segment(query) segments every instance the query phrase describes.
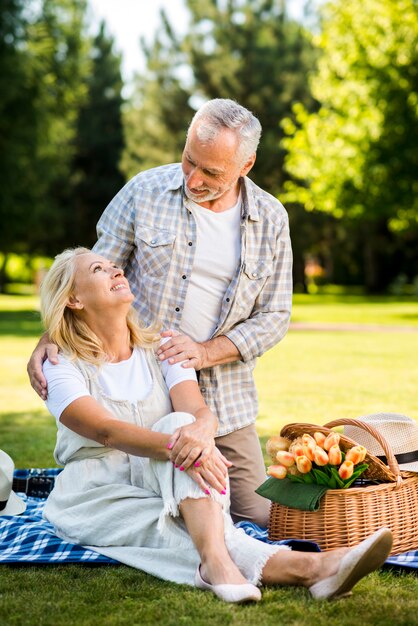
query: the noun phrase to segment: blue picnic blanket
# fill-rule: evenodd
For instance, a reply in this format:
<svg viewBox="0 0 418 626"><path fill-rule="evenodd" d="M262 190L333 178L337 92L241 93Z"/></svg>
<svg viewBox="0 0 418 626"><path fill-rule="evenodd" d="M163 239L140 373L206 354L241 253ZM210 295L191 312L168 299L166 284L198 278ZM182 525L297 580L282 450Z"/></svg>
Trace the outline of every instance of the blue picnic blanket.
<svg viewBox="0 0 418 626"><path fill-rule="evenodd" d="M38 564L65 563L82 563L91 565L108 564L118 564L118 562L94 551L65 541L55 535L53 526L42 517L46 496L40 497L29 496L18 492L19 496L28 503L26 510L23 514L16 516L0 516L0 563L33 563ZM305 551L320 551L318 545L309 541L295 539L277 542L273 542L268 539L267 529L261 528L252 522L239 522L236 526L241 528L249 535L263 542L290 545L294 550ZM418 550L390 557L384 564L388 566L412 571L418 569ZM42 470L43 475L54 477L62 470L56 469ZM30 470L15 470L15 477L23 479L29 474Z"/></svg>

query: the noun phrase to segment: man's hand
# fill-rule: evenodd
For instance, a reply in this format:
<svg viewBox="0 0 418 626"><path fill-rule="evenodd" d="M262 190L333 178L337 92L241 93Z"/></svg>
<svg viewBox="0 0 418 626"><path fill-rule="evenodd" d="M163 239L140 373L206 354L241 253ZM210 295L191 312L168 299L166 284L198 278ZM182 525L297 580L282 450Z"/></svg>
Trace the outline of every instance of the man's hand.
<svg viewBox="0 0 418 626"><path fill-rule="evenodd" d="M197 467L205 462L213 453L215 446L214 436L216 432L217 424L209 419L201 418L192 423L182 427L176 430L171 437L169 444L171 452L169 458L176 466L181 467L187 470L193 465Z"/></svg>
<svg viewBox="0 0 418 626"><path fill-rule="evenodd" d="M208 366L208 356L206 347L203 344L193 341L189 336L180 334L177 330L168 330L161 333L161 337L170 337L170 339L160 346L157 352L158 357L162 361L167 359L170 364L180 362L184 362L182 367L189 368L193 368L198 371Z"/></svg>
<svg viewBox="0 0 418 626"><path fill-rule="evenodd" d="M31 385L38 394L45 401L47 397L47 383L43 373L42 365L47 358L53 365L58 364L58 349L56 345L50 342L48 335L44 335L39 342L33 353L27 365L27 370Z"/></svg>

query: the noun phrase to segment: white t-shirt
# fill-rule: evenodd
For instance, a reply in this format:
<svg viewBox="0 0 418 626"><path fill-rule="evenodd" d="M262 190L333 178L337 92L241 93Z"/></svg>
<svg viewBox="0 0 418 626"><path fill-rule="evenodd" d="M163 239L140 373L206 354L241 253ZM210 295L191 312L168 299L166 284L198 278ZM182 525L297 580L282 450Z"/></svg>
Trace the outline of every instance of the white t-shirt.
<svg viewBox="0 0 418 626"><path fill-rule="evenodd" d="M192 213L196 221L197 235L194 262L183 310L180 331L199 342L207 341L213 334L218 323L224 295L235 274L241 255L241 232L240 228L242 199L240 194L236 205L225 211L217 213L188 200L187 207Z"/></svg>
<svg viewBox="0 0 418 626"><path fill-rule="evenodd" d="M145 398L151 390L152 378L142 349L135 348L129 359L115 363L107 363L98 369L98 379L101 386L106 395L115 400L126 400L134 403ZM46 403L48 409L53 416L59 419L63 411L75 400L81 397L90 395L85 379L79 369L69 360L62 355L59 355L59 365L52 365L48 360L42 365L48 386L48 397ZM192 368L182 368L180 363L170 365L166 360L161 363L164 378L169 389L181 382L188 380L196 381L196 371Z"/></svg>

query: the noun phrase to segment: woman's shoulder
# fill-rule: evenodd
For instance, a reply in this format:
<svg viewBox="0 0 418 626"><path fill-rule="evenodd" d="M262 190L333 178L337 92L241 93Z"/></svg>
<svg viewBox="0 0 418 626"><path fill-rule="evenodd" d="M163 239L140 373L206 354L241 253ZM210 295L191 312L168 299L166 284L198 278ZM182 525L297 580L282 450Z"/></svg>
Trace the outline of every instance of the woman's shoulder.
<svg viewBox="0 0 418 626"><path fill-rule="evenodd" d="M68 356L60 352L57 357L58 359L58 363L54 364L47 359L43 362L43 371L46 379L60 377L68 377L72 376L78 378L82 377L82 373L83 369L79 360L72 359Z"/></svg>

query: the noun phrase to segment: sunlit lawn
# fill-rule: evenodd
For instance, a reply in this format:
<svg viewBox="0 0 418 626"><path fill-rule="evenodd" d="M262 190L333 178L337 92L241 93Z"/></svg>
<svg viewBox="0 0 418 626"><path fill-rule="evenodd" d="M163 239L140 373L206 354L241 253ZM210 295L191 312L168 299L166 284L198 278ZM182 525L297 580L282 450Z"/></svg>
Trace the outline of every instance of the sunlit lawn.
<svg viewBox="0 0 418 626"><path fill-rule="evenodd" d="M387 572L375 573L360 583L351 598L335 603L314 603L304 589L277 588L264 591L262 602L255 606L242 607L223 604L209 594L163 582L124 566L90 568L83 566L29 566L0 566L0 624L5 626L130 625L194 626L243 625L275 626L282 624L297 626L313 623L319 626L387 626L416 624L418 608L418 579L413 575L397 575ZM256 369L256 377L260 398L259 432L264 440L287 422L302 421L322 424L331 419L356 416L377 411L397 411L418 419L418 332L290 331L285 340L260 359ZM49 467L54 465L52 454L55 435L54 421L47 413L42 402L30 388L26 374L26 361L42 328L36 314L36 298L0 296L0 447L12 455L18 467ZM305 322L383 324L393 326L418 326L418 299L392 300L326 296L296 296L293 320Z"/></svg>

